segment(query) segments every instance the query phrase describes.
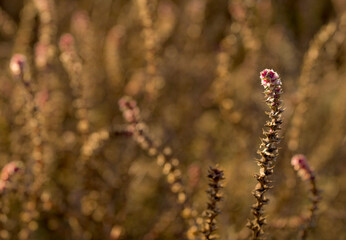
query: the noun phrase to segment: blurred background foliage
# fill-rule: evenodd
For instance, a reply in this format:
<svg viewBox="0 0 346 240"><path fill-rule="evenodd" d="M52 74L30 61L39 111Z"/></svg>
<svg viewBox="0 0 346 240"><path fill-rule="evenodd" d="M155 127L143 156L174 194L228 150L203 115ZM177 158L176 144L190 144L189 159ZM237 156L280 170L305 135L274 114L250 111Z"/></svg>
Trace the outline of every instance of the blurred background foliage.
<svg viewBox="0 0 346 240"><path fill-rule="evenodd" d="M37 87L36 99L43 117L43 158L46 163L44 171L46 178L35 206L39 216L27 224L22 203L28 201L25 191L28 185L24 178L17 181L21 184L1 196L0 239L184 239L186 228L175 199L156 161L143 152L130 137L113 136L95 148L95 152L85 165L80 162L81 148L86 144L79 129L78 105L70 83L71 76L62 63L58 46L60 35L69 32L74 36L77 52L82 62L82 95L86 105L89 130L86 137L110 126L120 126L124 123L117 105L118 100L124 95L132 96L137 101L151 137L160 145L170 146L179 160L185 186L193 204L199 213L206 209L207 168L218 163L225 173L225 187L223 191L222 212L218 219L218 232L221 239L241 239L247 236L246 222L250 215L250 207L254 201L251 193L256 184L253 175L258 172L255 160L267 112L258 73L265 68L271 68L279 73L283 83L284 120L280 153L273 179L274 188L269 192L270 203L267 207L269 239L295 239L299 229L273 226L280 220L298 215L309 208L307 186L299 180L290 165L290 158L297 153L305 154L315 170L322 197L315 228L309 239L346 239L346 134L346 84L345 79L346 67L346 3L341 0L280 0L276 1L232 0L146 0L144 5L134 0L39 0L33 1L1 0L0 22L0 166L17 159L25 164L25 175L32 175L30 128L26 127L28 120L22 110L26 103L23 87L12 78L8 67L11 56L15 53L26 54L32 78ZM35 49L45 33L50 36L43 53ZM37 11L37 3L50 3L47 11ZM47 14L54 19L44 26L41 22ZM52 49L51 59L47 60L47 49ZM143 16L143 5L148 14Z"/></svg>

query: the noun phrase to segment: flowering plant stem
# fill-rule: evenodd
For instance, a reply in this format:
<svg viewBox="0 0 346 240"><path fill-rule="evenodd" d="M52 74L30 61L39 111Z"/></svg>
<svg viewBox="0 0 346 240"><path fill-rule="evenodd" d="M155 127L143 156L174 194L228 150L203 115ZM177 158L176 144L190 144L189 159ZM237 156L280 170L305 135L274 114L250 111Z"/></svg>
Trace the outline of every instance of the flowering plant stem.
<svg viewBox="0 0 346 240"><path fill-rule="evenodd" d="M261 157L257 162L257 163L260 168L260 172L254 176L258 182L253 193L254 197L256 198L256 202L252 207L252 212L254 219L248 223L248 226L251 230L253 234L252 239L264 239L263 233L264 235L263 227L265 224L265 217L263 211L264 206L269 201L265 196L266 191L271 188L269 177L273 174L273 170L278 154L279 133L280 127L282 123L281 115L283 111L280 97L282 93L281 81L278 74L272 70L266 69L260 73L261 82L265 90L264 91L266 102L271 111L266 113L269 117L269 121L265 123L266 130L263 131L264 137L260 140L262 141L258 152Z"/></svg>

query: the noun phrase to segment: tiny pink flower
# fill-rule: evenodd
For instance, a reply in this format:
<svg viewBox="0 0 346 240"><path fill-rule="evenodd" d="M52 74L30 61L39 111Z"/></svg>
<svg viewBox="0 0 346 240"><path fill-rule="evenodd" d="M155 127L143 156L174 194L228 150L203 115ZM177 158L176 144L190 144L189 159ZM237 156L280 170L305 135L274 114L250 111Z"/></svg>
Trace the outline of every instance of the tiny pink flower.
<svg viewBox="0 0 346 240"><path fill-rule="evenodd" d="M60 38L59 43L59 48L62 49L60 50L64 52L66 51L70 51L72 48L74 44L74 38L71 34L67 33L63 34Z"/></svg>
<svg viewBox="0 0 346 240"><path fill-rule="evenodd" d="M121 111L123 112L123 116L125 120L129 123L135 123L139 121L140 116L140 112L138 107L136 101L133 100L126 96L122 98L121 98L118 103Z"/></svg>
<svg viewBox="0 0 346 240"><path fill-rule="evenodd" d="M281 81L278 74L274 71L269 69L264 69L260 74L261 82L265 89L266 88L276 88L281 85Z"/></svg>
<svg viewBox="0 0 346 240"><path fill-rule="evenodd" d="M261 73L262 78L263 77L267 77L266 76L268 72L267 70L263 70Z"/></svg>
<svg viewBox="0 0 346 240"><path fill-rule="evenodd" d="M10 61L10 65L9 66L11 71L14 76L18 76L23 74L24 73L24 69L26 62L26 57L24 55L20 54L16 54L14 55L13 55Z"/></svg>
<svg viewBox="0 0 346 240"><path fill-rule="evenodd" d="M0 176L0 194L2 194L7 189L8 185L8 183L11 179L21 168L21 163L17 161L12 161L4 166L2 169Z"/></svg>
<svg viewBox="0 0 346 240"><path fill-rule="evenodd" d="M4 166L1 173L0 180L4 181L8 181L14 174L20 170L20 167L18 162L12 161Z"/></svg>
<svg viewBox="0 0 346 240"><path fill-rule="evenodd" d="M305 156L301 154L300 154L293 156L291 160L291 164L298 174L303 180L305 180L313 178L313 173L311 169Z"/></svg>

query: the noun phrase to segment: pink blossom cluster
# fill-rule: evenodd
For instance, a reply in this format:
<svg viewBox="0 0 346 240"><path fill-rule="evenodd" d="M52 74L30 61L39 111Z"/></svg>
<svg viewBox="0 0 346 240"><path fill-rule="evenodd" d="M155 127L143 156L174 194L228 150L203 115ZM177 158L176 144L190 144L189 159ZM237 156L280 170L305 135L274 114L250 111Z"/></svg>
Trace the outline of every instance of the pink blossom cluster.
<svg viewBox="0 0 346 240"><path fill-rule="evenodd" d="M24 69L26 61L26 57L24 55L20 54L17 54L13 55L10 61L10 62L9 66L11 71L14 76L18 77L24 73Z"/></svg>
<svg viewBox="0 0 346 240"><path fill-rule="evenodd" d="M20 164L19 162L13 161L4 166L1 172L0 179L0 193L2 193L6 188L7 182L9 182L14 175L21 169Z"/></svg>
<svg viewBox="0 0 346 240"><path fill-rule="evenodd" d="M260 73L261 83L265 88L270 87L276 86L277 87L281 85L281 81L278 74L274 71L270 69L265 69Z"/></svg>
<svg viewBox="0 0 346 240"><path fill-rule="evenodd" d="M135 101L130 98L126 96L122 98L121 98L118 103L121 111L123 112L123 116L125 120L129 123L138 123L140 119L140 111L137 105L136 101Z"/></svg>
<svg viewBox="0 0 346 240"><path fill-rule="evenodd" d="M265 69L260 73L261 83L265 90L264 92L267 98L267 102L271 107L278 106L280 105L280 101L279 99L282 92L282 83L280 78L278 74L274 71L270 69Z"/></svg>
<svg viewBox="0 0 346 240"><path fill-rule="evenodd" d="M61 51L66 52L72 51L70 50L73 49L74 45L74 38L71 34L67 33L63 34L60 38L59 42L59 46L61 50Z"/></svg>
<svg viewBox="0 0 346 240"><path fill-rule="evenodd" d="M291 160L291 164L297 172L300 177L304 180L306 180L314 178L313 172L310 167L305 156L301 154L299 154L294 156L293 156Z"/></svg>

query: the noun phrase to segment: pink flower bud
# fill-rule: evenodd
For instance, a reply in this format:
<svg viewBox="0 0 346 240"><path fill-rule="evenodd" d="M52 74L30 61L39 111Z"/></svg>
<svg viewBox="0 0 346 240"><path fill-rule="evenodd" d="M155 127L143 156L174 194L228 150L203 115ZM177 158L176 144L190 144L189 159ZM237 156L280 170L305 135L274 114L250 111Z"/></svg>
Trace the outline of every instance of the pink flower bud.
<svg viewBox="0 0 346 240"><path fill-rule="evenodd" d="M13 161L4 166L1 173L0 180L3 181L8 181L14 174L20 170L20 166L19 162Z"/></svg>
<svg viewBox="0 0 346 240"><path fill-rule="evenodd" d="M74 38L71 34L67 33L65 34L63 34L60 38L59 43L59 47L61 51L66 52L64 51L69 51L73 48L74 44Z"/></svg>
<svg viewBox="0 0 346 240"><path fill-rule="evenodd" d="M8 183L11 179L21 168L21 162L16 161L12 161L4 166L1 172L0 177L0 194L1 194L6 190Z"/></svg>
<svg viewBox="0 0 346 240"><path fill-rule="evenodd" d="M135 101L130 98L126 96L122 98L121 98L118 103L121 111L123 112L123 116L125 120L129 123L134 123L139 121L140 117L140 111L137 105L136 101Z"/></svg>
<svg viewBox="0 0 346 240"><path fill-rule="evenodd" d="M11 59L10 64L9 66L11 71L14 76L18 76L23 75L24 71L24 69L26 62L26 57L24 55L20 54L14 54Z"/></svg>
<svg viewBox="0 0 346 240"><path fill-rule="evenodd" d="M309 165L305 156L301 154L299 154L294 156L293 156L291 160L291 164L296 171L297 171L299 176L304 180L310 179L314 177L313 174L313 173Z"/></svg>
<svg viewBox="0 0 346 240"><path fill-rule="evenodd" d="M265 69L260 73L261 83L264 87L265 88L269 87L271 88L275 88L275 91L277 91L278 87L279 86L281 85L281 81L278 74L274 71L270 69Z"/></svg>

